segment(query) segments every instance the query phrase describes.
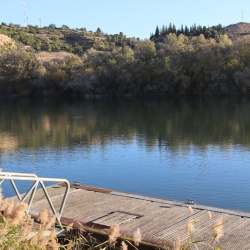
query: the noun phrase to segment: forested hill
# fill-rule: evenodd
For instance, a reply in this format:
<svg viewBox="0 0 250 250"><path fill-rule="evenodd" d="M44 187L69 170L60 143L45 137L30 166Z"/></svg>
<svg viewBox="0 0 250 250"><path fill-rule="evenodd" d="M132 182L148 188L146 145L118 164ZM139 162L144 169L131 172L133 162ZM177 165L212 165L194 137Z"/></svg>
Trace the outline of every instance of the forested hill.
<svg viewBox="0 0 250 250"><path fill-rule="evenodd" d="M156 31L150 40L142 40L135 38L128 38L122 33L111 35L104 34L99 28L94 32L83 29L72 30L65 26L58 28L53 25L42 28L30 26L26 27L21 27L17 25L8 25L1 23L0 28L0 96L40 96L63 95L97 96L114 96L163 95L250 95L250 36L248 31L250 24L246 23L240 23L224 27L220 25L202 29L198 26L192 27L186 34L173 28L169 30L156 27Z"/></svg>
<svg viewBox="0 0 250 250"><path fill-rule="evenodd" d="M86 28L74 29L70 29L66 24L59 28L52 24L47 27L41 27L29 25L26 27L22 27L19 25L12 24L8 25L3 22L0 26L0 33L5 35L35 51L45 51L49 52L54 51L64 51L76 54L80 54L91 48L101 51L110 51L115 47L127 46L132 47L141 39L135 37L129 38L122 32L118 34L106 34L99 28L95 31L87 31ZM233 41L237 35L241 35L250 34L250 24L241 22L241 23L230 25L223 28L221 24L214 26L208 27L195 24L189 27L181 26L178 30L175 25L170 23L169 26L162 26L162 28L156 27L155 33L150 35L150 40L156 42L163 42L163 40L168 34L172 33L178 35L183 34L188 38L196 37L203 34L206 39L212 38L216 38L221 34L227 34Z"/></svg>
<svg viewBox="0 0 250 250"><path fill-rule="evenodd" d="M58 29L54 24L51 24L47 27L41 27L29 25L26 27L22 27L19 25L14 25L12 24L8 25L3 22L0 26L0 34L3 34L21 43L26 46L35 51L62 51L71 52L77 54L82 53L92 47L98 50L108 51L113 49L113 47L118 46L122 46L126 45L131 46L140 38L128 38L121 32L118 34L109 35L102 32L99 27L95 32L91 31L87 31L86 28L74 29L70 29L68 26L64 25Z"/></svg>

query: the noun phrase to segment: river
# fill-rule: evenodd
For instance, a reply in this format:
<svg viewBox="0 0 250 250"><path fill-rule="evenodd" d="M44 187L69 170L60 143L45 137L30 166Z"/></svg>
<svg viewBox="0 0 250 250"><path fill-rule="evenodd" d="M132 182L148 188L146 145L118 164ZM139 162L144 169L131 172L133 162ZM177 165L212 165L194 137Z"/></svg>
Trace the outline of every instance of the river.
<svg viewBox="0 0 250 250"><path fill-rule="evenodd" d="M67 178L70 182L78 181L85 185L107 188L121 191L180 200L192 199L201 204L250 211L250 100L245 98L230 97L183 97L177 98L164 97L151 99L139 99L129 98L121 100L99 99L88 100L72 99L0 99L0 166L4 171L33 173L43 177ZM9 184L4 181L3 192L5 196L15 195ZM19 182L21 191L25 191L28 187L27 183Z"/></svg>

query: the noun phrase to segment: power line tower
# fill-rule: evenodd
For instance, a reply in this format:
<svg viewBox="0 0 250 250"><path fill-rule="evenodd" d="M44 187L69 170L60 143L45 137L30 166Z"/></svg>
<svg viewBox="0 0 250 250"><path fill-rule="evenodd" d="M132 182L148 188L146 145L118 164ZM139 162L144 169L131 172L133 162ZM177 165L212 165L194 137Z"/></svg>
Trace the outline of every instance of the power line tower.
<svg viewBox="0 0 250 250"><path fill-rule="evenodd" d="M242 11L242 23L243 21L243 9Z"/></svg>
<svg viewBox="0 0 250 250"><path fill-rule="evenodd" d="M23 9L24 23L24 27L26 27L26 20L27 22L26 17L26 9L25 8L26 4L24 2L23 4Z"/></svg>
<svg viewBox="0 0 250 250"><path fill-rule="evenodd" d="M39 18L40 24L40 29L41 27L41 18Z"/></svg>

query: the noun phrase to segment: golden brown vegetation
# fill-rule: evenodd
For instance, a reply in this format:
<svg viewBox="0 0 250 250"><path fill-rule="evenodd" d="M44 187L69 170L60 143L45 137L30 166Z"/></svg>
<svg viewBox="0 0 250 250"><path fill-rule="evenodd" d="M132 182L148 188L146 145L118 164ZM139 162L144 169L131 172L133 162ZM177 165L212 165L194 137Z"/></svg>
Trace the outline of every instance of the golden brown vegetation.
<svg viewBox="0 0 250 250"><path fill-rule="evenodd" d="M1 49L0 58L0 86L4 94L39 95L71 94L78 95L183 95L250 95L249 71L250 65L249 57L250 53L250 35L242 36L233 41L225 34L219 34L214 38L205 38L203 34L191 38L182 34L178 36L172 32L163 37L161 41L156 43L148 40L135 41L133 46L114 47L108 51L99 51L93 48L86 51L80 56L62 52L59 57L49 60L49 55L38 54L38 61L34 53L20 51L16 48Z"/></svg>

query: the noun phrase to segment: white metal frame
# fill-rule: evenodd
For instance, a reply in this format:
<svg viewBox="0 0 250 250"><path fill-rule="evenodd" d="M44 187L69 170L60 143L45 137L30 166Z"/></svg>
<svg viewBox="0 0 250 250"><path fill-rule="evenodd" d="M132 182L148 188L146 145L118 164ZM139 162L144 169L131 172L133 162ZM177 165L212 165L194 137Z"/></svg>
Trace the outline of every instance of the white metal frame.
<svg viewBox="0 0 250 250"><path fill-rule="evenodd" d="M30 194L29 201L27 202L28 206L27 213L29 213L31 205L37 189L38 185L40 184L49 204L52 211L54 215L55 215L60 227L62 227L62 225L60 221L67 197L69 192L70 186L69 182L65 179L53 178L41 178L34 174L23 173L5 172L0 172L0 185L2 184L4 180L8 180L10 181L18 199L19 199L20 203L23 203ZM65 191L61 204L59 211L60 212L56 212L56 211L49 195L44 184L44 182L54 182L61 183L61 182L65 183L66 188ZM22 198L17 188L14 181L33 181L33 183L30 188L24 195Z"/></svg>

